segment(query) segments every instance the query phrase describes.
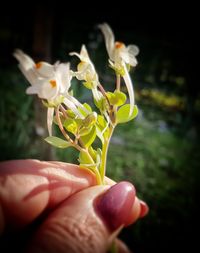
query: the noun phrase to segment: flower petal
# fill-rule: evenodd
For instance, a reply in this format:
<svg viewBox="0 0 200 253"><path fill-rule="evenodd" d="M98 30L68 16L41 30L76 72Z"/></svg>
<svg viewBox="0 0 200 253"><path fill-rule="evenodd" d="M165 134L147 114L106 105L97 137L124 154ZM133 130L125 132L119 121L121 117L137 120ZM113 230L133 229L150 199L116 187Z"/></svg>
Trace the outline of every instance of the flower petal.
<svg viewBox="0 0 200 253"><path fill-rule="evenodd" d="M114 57L113 53L114 49L114 42L115 40L113 32L109 25L106 23L104 23L98 26L102 32L104 36L105 40L106 48L109 56L111 60L115 60L113 59Z"/></svg>
<svg viewBox="0 0 200 253"><path fill-rule="evenodd" d="M40 87L39 92L38 90L38 95L39 97L44 99L51 100L57 97L57 96L59 92L59 88L57 80L45 80L45 81Z"/></svg>
<svg viewBox="0 0 200 253"><path fill-rule="evenodd" d="M29 86L26 90L26 94L30 95L33 94L38 94L40 87L40 85L35 85L33 86Z"/></svg>
<svg viewBox="0 0 200 253"><path fill-rule="evenodd" d="M137 46L133 45L129 45L127 48L128 53L129 57L129 64L134 67L136 66L138 62L137 61L136 57L134 56L137 56L139 53L139 48Z"/></svg>
<svg viewBox="0 0 200 253"><path fill-rule="evenodd" d="M16 49L13 55L14 55L14 56L19 62L21 66L24 70L28 70L34 67L35 65L35 64L31 57L30 57L21 50L17 49Z"/></svg>
<svg viewBox="0 0 200 253"><path fill-rule="evenodd" d="M54 66L46 62L42 62L44 61L40 62L39 62L35 64L35 68L38 73L41 77L47 78L51 78L54 74Z"/></svg>
<svg viewBox="0 0 200 253"><path fill-rule="evenodd" d="M63 102L69 109L73 111L75 115L76 115L80 118L85 118L83 116L79 111L72 101L71 102L69 98L64 98Z"/></svg>
<svg viewBox="0 0 200 253"><path fill-rule="evenodd" d="M89 59L90 60L87 50L85 45L83 44L81 48L81 50L80 54L82 58L83 61Z"/></svg>
<svg viewBox="0 0 200 253"><path fill-rule="evenodd" d="M54 108L50 107L48 107L47 112L47 125L49 136L52 136L52 127L54 112Z"/></svg>
<svg viewBox="0 0 200 253"><path fill-rule="evenodd" d="M77 99L72 96L71 96L68 94L66 94L65 97L73 103L75 103L73 104L77 107L79 107L88 114L91 112L87 110Z"/></svg>
<svg viewBox="0 0 200 253"><path fill-rule="evenodd" d="M127 49L130 55L135 56L137 56L139 53L139 48L135 45L130 45L126 47L128 48Z"/></svg>
<svg viewBox="0 0 200 253"><path fill-rule="evenodd" d="M19 67L21 71L29 82L30 84L35 85L36 83L37 78L37 74L35 72L35 64L31 57L30 57L21 50L17 49L18 50L15 50L14 54L13 54L15 58L19 61Z"/></svg>
<svg viewBox="0 0 200 253"><path fill-rule="evenodd" d="M72 76L70 72L70 64L68 63L62 63L58 65L57 65L55 74L56 78L56 79L58 82L60 90L58 91L62 94L67 93L71 85L71 82Z"/></svg>
<svg viewBox="0 0 200 253"><path fill-rule="evenodd" d="M129 115L131 115L133 111L134 107L134 94L133 85L129 74L127 69L126 64L122 64L124 65L125 74L123 76L124 81L126 85L128 91L130 102L130 110Z"/></svg>

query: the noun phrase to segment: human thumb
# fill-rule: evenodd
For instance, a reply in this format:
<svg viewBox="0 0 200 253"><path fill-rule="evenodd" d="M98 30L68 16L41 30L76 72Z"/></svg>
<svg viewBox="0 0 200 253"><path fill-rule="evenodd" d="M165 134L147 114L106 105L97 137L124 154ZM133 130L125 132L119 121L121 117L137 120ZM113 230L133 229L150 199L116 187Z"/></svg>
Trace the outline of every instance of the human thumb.
<svg viewBox="0 0 200 253"><path fill-rule="evenodd" d="M134 221L140 216L144 216L144 207L142 208L139 200L135 196L135 190L133 185L128 182L121 182L111 187L109 186L95 186L88 188L73 195L65 201L54 211L50 214L38 230L29 248L28 252L34 253L55 252L60 253L64 252L73 253L105 253L108 249L119 232L124 225L127 225Z"/></svg>

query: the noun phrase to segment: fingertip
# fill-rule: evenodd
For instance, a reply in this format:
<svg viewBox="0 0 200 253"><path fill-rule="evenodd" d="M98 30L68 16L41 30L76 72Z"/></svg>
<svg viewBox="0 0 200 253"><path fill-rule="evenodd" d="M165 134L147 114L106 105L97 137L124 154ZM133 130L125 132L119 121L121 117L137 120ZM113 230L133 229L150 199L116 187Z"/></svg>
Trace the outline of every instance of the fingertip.
<svg viewBox="0 0 200 253"><path fill-rule="evenodd" d="M140 218L141 218L147 215L149 211L149 207L148 206L144 201L140 200L140 207L141 209L140 214Z"/></svg>
<svg viewBox="0 0 200 253"><path fill-rule="evenodd" d="M135 198L135 190L134 186L130 183L125 181L116 184L113 186L103 194L97 198L96 205L96 209L98 214L103 220L112 232L113 231L117 229L121 226L126 225L128 221L129 223L129 218L128 218L132 208Z"/></svg>

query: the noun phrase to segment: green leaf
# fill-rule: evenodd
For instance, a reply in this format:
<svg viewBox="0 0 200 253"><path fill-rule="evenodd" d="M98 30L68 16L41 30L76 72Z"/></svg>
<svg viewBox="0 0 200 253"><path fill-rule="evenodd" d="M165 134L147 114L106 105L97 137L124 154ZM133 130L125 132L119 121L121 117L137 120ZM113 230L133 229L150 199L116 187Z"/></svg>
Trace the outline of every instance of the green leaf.
<svg viewBox="0 0 200 253"><path fill-rule="evenodd" d="M93 148L91 145L88 149L89 152L93 160L96 161L97 151L94 149Z"/></svg>
<svg viewBox="0 0 200 253"><path fill-rule="evenodd" d="M96 164L94 164L94 161L92 161L87 152L83 150L81 150L79 154L79 160L78 158L80 165L81 166L85 168L89 169L93 171L96 169Z"/></svg>
<svg viewBox="0 0 200 253"><path fill-rule="evenodd" d="M126 102L126 97L125 93L124 93L120 91L116 90L113 92L107 92L106 94L108 98L111 105L121 106L122 105Z"/></svg>
<svg viewBox="0 0 200 253"><path fill-rule="evenodd" d="M134 107L133 111L131 115L129 115L130 111L130 104L126 104L122 106L121 106L117 112L116 117L117 124L118 123L124 123L129 121L133 119L137 116L138 112L138 109L136 105Z"/></svg>
<svg viewBox="0 0 200 253"><path fill-rule="evenodd" d="M71 118L75 118L75 116L76 116L72 110L68 109L66 111L67 116Z"/></svg>
<svg viewBox="0 0 200 253"><path fill-rule="evenodd" d="M91 90L92 88L93 90L94 86L93 82L83 82L83 84L86 88Z"/></svg>
<svg viewBox="0 0 200 253"><path fill-rule="evenodd" d="M72 145L71 144L71 143L64 140L60 138L54 136L50 136L46 138L45 137L45 141L52 145L53 146L60 148L66 148Z"/></svg>
<svg viewBox="0 0 200 253"><path fill-rule="evenodd" d="M90 130L89 134L86 135L81 137L81 139L85 146L87 147L91 146L91 145L94 141L96 137L96 126L93 126L91 132Z"/></svg>
<svg viewBox="0 0 200 253"><path fill-rule="evenodd" d="M97 117L97 125L101 130L101 131L106 127L107 123L104 117L105 116L99 115Z"/></svg>
<svg viewBox="0 0 200 253"><path fill-rule="evenodd" d="M102 96L98 101L95 99L94 98L94 103L98 109L102 112L106 111L106 110L108 106L108 104L106 98Z"/></svg>
<svg viewBox="0 0 200 253"><path fill-rule="evenodd" d="M89 134L89 133L92 129L92 127L84 127L84 126L80 128L79 133L80 136L84 136L88 134Z"/></svg>
<svg viewBox="0 0 200 253"><path fill-rule="evenodd" d="M67 131L68 131L74 134L75 135L76 135L78 127L76 121L75 120L68 118L70 119L67 119L65 120L63 125Z"/></svg>
<svg viewBox="0 0 200 253"><path fill-rule="evenodd" d="M85 151L81 150L79 154L79 160L80 164L91 164L91 159L90 159Z"/></svg>
<svg viewBox="0 0 200 253"><path fill-rule="evenodd" d="M92 112L92 109L90 105L86 103L84 103L83 106L90 112Z"/></svg>
<svg viewBox="0 0 200 253"><path fill-rule="evenodd" d="M89 127L95 124L97 120L97 113L95 112L93 112L87 116L83 121L83 126L88 127Z"/></svg>
<svg viewBox="0 0 200 253"><path fill-rule="evenodd" d="M92 112L92 110L89 104L85 103L84 102L83 106L87 111ZM78 109L80 113L84 116L87 116L88 113L84 110L82 109L84 108L79 107Z"/></svg>

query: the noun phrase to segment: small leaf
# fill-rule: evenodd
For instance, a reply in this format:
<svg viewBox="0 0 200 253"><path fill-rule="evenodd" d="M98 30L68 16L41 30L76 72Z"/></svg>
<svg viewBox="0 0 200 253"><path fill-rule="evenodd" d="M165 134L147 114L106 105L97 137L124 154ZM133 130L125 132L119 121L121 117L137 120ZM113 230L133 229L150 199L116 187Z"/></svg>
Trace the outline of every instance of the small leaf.
<svg viewBox="0 0 200 253"><path fill-rule="evenodd" d="M89 134L89 133L92 129L92 127L84 127L84 126L80 128L79 133L80 136L84 136L88 134Z"/></svg>
<svg viewBox="0 0 200 253"><path fill-rule="evenodd" d="M72 145L71 144L71 143L64 140L60 138L54 136L50 136L46 138L45 137L45 141L52 145L53 146L60 148L66 148Z"/></svg>
<svg viewBox="0 0 200 253"><path fill-rule="evenodd" d="M96 137L96 126L93 126L91 132L90 130L89 134L86 135L81 137L81 139L85 146L87 147L91 146L91 145L94 141Z"/></svg>
<svg viewBox="0 0 200 253"><path fill-rule="evenodd" d="M122 91L115 90L114 94L116 99L116 105L119 106L123 105L126 101L127 98L125 93L121 92Z"/></svg>
<svg viewBox="0 0 200 253"><path fill-rule="evenodd" d="M86 103L84 103L83 106L90 112L92 112L92 109L90 105Z"/></svg>
<svg viewBox="0 0 200 253"><path fill-rule="evenodd" d="M85 110L81 107L78 108L79 112L84 116L86 117L88 115L87 111L90 112L92 112L92 110L89 104L85 103L84 102L83 107L87 110Z"/></svg>
<svg viewBox="0 0 200 253"><path fill-rule="evenodd" d="M108 104L105 97L102 96L98 101L95 99L94 98L94 103L99 110L103 112L106 111L106 110L108 106Z"/></svg>
<svg viewBox="0 0 200 253"><path fill-rule="evenodd" d="M91 164L91 161L88 156L86 152L82 150L81 150L79 154L79 160L80 164Z"/></svg>
<svg viewBox="0 0 200 253"><path fill-rule="evenodd" d="M97 120L97 113L95 112L93 112L87 116L83 121L83 125L86 127L89 127L95 124Z"/></svg>
<svg viewBox="0 0 200 253"><path fill-rule="evenodd" d="M97 134L98 137L101 141L103 145L104 143L104 138L108 137L107 136L105 133L107 132L107 129L106 129L108 125L106 120L104 116L100 115L98 115L97 120L96 126Z"/></svg>
<svg viewBox="0 0 200 253"><path fill-rule="evenodd" d="M125 93L124 93L120 91L116 90L113 92L107 92L106 94L108 98L111 105L121 106L122 105L126 102L126 97Z"/></svg>
<svg viewBox="0 0 200 253"><path fill-rule="evenodd" d="M93 160L96 161L97 151L94 149L93 148L91 145L88 149L89 152Z"/></svg>
<svg viewBox="0 0 200 253"><path fill-rule="evenodd" d="M68 118L70 119L65 120L63 125L67 131L68 131L74 134L74 136L77 132L77 128L78 130L77 124L75 120Z"/></svg>
<svg viewBox="0 0 200 253"><path fill-rule="evenodd" d="M104 117L105 116L99 115L97 117L97 126L102 130L106 127L107 123Z"/></svg>
<svg viewBox="0 0 200 253"><path fill-rule="evenodd" d="M94 88L94 84L91 82L83 82L83 84L86 88L91 90L92 89Z"/></svg>
<svg viewBox="0 0 200 253"><path fill-rule="evenodd" d="M99 148L97 149L96 162L99 166L101 162L102 153L102 150Z"/></svg>
<svg viewBox="0 0 200 253"><path fill-rule="evenodd" d="M75 114L72 110L68 109L66 111L67 116L71 118L75 118L76 115Z"/></svg>
<svg viewBox="0 0 200 253"><path fill-rule="evenodd" d="M129 121L133 119L137 116L138 112L138 109L136 105L135 105L132 113L129 117L130 109L130 104L126 104L122 106L121 106L117 112L116 117L117 124L118 123L124 123Z"/></svg>

